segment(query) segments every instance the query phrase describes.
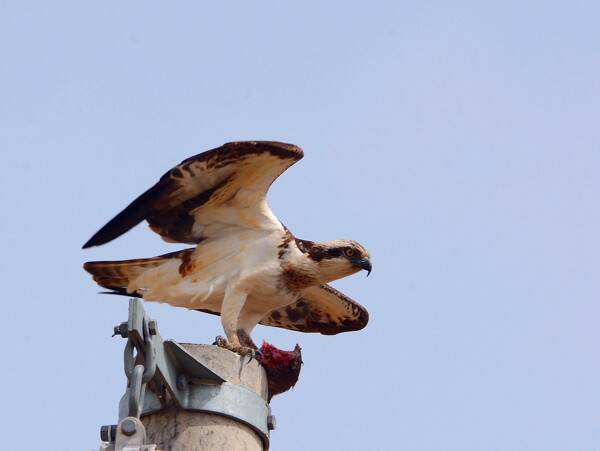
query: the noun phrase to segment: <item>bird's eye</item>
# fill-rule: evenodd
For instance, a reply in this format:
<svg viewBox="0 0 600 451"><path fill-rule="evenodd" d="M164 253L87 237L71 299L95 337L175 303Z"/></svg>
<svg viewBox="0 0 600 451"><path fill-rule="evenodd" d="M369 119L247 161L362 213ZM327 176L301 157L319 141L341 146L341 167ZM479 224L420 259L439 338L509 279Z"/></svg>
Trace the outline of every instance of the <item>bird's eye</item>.
<svg viewBox="0 0 600 451"><path fill-rule="evenodd" d="M345 252L345 253L348 257L352 257L356 254L355 253L354 249L350 248L348 248Z"/></svg>

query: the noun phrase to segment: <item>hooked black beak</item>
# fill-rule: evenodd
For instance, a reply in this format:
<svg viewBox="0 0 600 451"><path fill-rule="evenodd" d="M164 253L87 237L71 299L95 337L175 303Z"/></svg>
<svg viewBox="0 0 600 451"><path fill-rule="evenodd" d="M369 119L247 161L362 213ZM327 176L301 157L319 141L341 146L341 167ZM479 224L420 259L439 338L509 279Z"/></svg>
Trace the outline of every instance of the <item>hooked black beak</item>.
<svg viewBox="0 0 600 451"><path fill-rule="evenodd" d="M370 274L372 269L372 265L369 259L364 259L360 261L360 264L361 268L367 271L367 278Z"/></svg>

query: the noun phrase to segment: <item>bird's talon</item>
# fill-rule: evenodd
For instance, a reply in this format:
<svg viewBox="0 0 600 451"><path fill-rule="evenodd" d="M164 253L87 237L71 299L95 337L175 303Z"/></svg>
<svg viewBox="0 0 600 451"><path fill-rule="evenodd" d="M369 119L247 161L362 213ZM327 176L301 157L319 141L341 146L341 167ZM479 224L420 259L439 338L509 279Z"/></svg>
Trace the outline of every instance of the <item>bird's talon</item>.
<svg viewBox="0 0 600 451"><path fill-rule="evenodd" d="M249 356L249 360L246 363L248 364L254 359L258 361L263 358L263 355L261 351L260 350L256 350L249 348L247 352Z"/></svg>
<svg viewBox="0 0 600 451"><path fill-rule="evenodd" d="M247 364L251 362L253 358L258 360L263 357L262 352L258 350L238 344L234 344L230 342L228 342L226 338L222 336L217 336L213 344L217 346L243 356L248 356L249 358Z"/></svg>
<svg viewBox="0 0 600 451"><path fill-rule="evenodd" d="M226 337L221 336L217 336L213 345L215 345L222 348L228 348L228 344L229 344L225 338Z"/></svg>

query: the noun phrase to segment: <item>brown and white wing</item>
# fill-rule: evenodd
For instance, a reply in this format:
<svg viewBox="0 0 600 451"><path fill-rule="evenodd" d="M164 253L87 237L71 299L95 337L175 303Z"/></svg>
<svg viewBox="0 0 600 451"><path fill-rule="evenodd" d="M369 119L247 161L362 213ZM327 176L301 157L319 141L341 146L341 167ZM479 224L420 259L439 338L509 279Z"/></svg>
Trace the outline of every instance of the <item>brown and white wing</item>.
<svg viewBox="0 0 600 451"><path fill-rule="evenodd" d="M326 335L333 335L343 332L360 330L367 325L369 317L366 309L340 292L328 285L318 285L307 290L303 297L291 304L273 311L260 321L260 324L304 332L316 332Z"/></svg>
<svg viewBox="0 0 600 451"><path fill-rule="evenodd" d="M148 221L151 229L160 235L166 241L193 244L200 242L205 236L204 231L211 221L243 226L261 227L253 213L268 210L266 195L269 187L279 175L303 156L302 150L294 145L275 142L250 141L229 143L187 159L162 176L154 186L140 196L95 234L83 247L87 248L104 244L123 234L144 220ZM202 224L197 219L202 217Z"/></svg>

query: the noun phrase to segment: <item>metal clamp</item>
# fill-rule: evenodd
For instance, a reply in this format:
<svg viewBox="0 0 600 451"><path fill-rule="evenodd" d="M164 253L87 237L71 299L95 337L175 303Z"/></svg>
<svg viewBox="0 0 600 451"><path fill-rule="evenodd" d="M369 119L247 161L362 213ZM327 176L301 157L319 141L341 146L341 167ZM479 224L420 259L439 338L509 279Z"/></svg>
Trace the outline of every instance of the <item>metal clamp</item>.
<svg viewBox="0 0 600 451"><path fill-rule="evenodd" d="M271 413L270 407L262 397L247 389L228 382L224 382L218 385L208 384L193 385L189 384L186 388L186 398L184 410L203 412L224 416L241 422L252 428L268 446L270 440L269 431L275 429L275 418ZM163 409L157 396L153 392L148 392L144 400L144 404L141 411L142 416L157 412ZM125 393L119 404L119 417L124 417L130 409L129 396Z"/></svg>

